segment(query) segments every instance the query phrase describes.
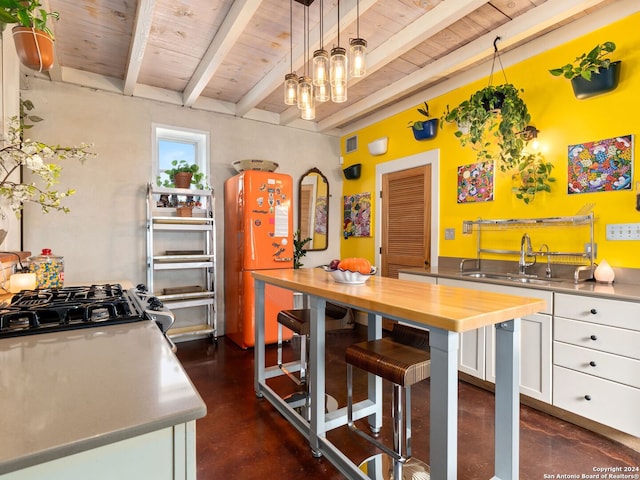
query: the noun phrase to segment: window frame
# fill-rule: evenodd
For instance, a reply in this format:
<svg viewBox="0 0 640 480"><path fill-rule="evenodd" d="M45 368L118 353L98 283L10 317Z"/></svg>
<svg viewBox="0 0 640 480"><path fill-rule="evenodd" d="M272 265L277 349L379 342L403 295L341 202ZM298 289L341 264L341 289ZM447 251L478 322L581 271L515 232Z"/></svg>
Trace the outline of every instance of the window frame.
<svg viewBox="0 0 640 480"><path fill-rule="evenodd" d="M185 143L191 144L195 146L195 154L194 163L198 164L200 172L204 174L206 183L210 185L209 167L210 135L208 131L187 128L163 124L152 123L152 154L153 158L152 167L152 184L157 185L157 178L163 171L160 167L160 150L159 145L160 141L165 141ZM187 159L190 163L192 159Z"/></svg>

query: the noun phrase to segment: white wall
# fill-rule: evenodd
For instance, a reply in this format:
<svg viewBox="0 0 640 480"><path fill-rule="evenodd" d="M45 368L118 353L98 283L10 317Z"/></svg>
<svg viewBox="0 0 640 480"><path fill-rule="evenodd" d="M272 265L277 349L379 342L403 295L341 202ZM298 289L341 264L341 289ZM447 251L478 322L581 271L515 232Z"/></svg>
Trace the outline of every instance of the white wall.
<svg viewBox="0 0 640 480"><path fill-rule="evenodd" d="M73 188L78 192L64 202L72 211L68 214L54 212L44 215L35 206L26 206L24 214L23 248L37 254L43 248L51 248L55 254L64 256L66 283L81 283L127 279L135 284L146 282L145 185L151 180L152 122L209 131L211 140L209 180L216 193L217 236L218 327L222 332L224 247L223 242L223 182L236 173L230 162L248 158L269 159L279 163L278 172L291 174L296 186L294 197L297 201L297 184L302 174L313 166L319 168L329 180L331 197L330 204L329 249L323 252L310 252L303 259L304 266L315 266L339 257L342 205L342 174L339 164L339 138L135 98L52 82L28 76L20 95L35 104L34 113L45 119L27 132L32 139L52 144L75 145L83 142L94 143L93 151L99 155L81 165L76 162L65 163L59 188Z"/></svg>

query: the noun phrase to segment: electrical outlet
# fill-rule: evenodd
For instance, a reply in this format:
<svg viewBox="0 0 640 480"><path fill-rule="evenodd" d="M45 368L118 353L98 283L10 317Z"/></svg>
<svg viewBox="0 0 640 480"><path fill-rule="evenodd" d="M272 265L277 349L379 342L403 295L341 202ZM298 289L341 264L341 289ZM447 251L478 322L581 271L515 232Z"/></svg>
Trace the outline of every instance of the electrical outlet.
<svg viewBox="0 0 640 480"><path fill-rule="evenodd" d="M640 223L632 223L628 224L606 224L606 239L611 241L628 240L640 240Z"/></svg>
<svg viewBox="0 0 640 480"><path fill-rule="evenodd" d="M445 240L454 240L455 238L455 229L453 228L445 228L445 232L444 230L445 236Z"/></svg>

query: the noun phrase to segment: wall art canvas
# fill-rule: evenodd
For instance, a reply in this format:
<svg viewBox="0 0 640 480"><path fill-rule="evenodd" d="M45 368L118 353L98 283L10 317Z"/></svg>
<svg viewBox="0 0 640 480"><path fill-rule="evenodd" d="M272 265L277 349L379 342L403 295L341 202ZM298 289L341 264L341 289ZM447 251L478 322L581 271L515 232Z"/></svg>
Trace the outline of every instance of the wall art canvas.
<svg viewBox="0 0 640 480"><path fill-rule="evenodd" d="M371 192L367 192L344 196L344 217L343 232L344 238L353 237L367 237L371 236L370 226L371 204Z"/></svg>
<svg viewBox="0 0 640 480"><path fill-rule="evenodd" d="M626 135L607 139L568 146L568 193L573 194L623 190L631 190L633 155L633 135Z"/></svg>
<svg viewBox="0 0 640 480"><path fill-rule="evenodd" d="M487 202L493 200L494 190L494 162L479 162L458 167L457 199L457 203Z"/></svg>

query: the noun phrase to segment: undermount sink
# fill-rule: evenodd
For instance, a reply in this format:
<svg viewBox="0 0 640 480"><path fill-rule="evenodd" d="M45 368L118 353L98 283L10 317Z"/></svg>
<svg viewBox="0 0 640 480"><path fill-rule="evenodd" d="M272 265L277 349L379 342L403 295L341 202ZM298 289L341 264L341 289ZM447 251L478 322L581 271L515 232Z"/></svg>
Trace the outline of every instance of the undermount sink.
<svg viewBox="0 0 640 480"><path fill-rule="evenodd" d="M463 272L462 275L466 277L485 279L490 279L507 281L528 284L548 284L549 282L560 281L560 279L544 278L517 275L506 273L473 272Z"/></svg>

